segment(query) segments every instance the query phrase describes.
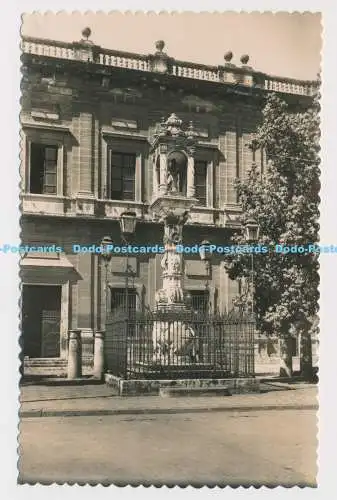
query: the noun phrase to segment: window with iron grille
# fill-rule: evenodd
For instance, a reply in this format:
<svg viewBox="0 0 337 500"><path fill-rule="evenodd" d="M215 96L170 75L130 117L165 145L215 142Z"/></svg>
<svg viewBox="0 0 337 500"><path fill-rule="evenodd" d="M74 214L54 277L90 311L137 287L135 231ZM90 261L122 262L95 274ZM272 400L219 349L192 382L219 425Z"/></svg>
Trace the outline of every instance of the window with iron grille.
<svg viewBox="0 0 337 500"><path fill-rule="evenodd" d="M117 153L110 151L109 159L108 186L108 198L114 200L135 200L135 172L136 156L135 154Z"/></svg>
<svg viewBox="0 0 337 500"><path fill-rule="evenodd" d="M58 147L56 146L46 145L32 142L30 152L30 192L37 194L57 194L57 174L58 152Z"/></svg>
<svg viewBox="0 0 337 500"><path fill-rule="evenodd" d="M205 206L207 205L207 161L195 161L195 195L198 200L200 205Z"/></svg>
<svg viewBox="0 0 337 500"><path fill-rule="evenodd" d="M191 302L192 310L198 313L199 314L208 314L209 312L209 294L208 290L198 290L196 291L190 291L191 297Z"/></svg>
<svg viewBox="0 0 337 500"><path fill-rule="evenodd" d="M136 310L136 298L137 294L135 289L128 289L128 299L126 293L126 288L111 288L111 312L116 313L121 311L126 313L126 305L128 301L128 309L129 313Z"/></svg>

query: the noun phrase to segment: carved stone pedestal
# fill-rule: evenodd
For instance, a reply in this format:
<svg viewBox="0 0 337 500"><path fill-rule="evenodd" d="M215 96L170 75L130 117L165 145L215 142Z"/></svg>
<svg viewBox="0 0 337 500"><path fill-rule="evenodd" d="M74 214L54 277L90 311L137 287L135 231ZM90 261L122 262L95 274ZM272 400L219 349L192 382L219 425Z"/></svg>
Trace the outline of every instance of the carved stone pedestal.
<svg viewBox="0 0 337 500"><path fill-rule="evenodd" d="M177 251L177 245L182 245L182 236L183 226L187 219L190 207L194 204L195 200L180 196L168 195L159 197L153 204L151 209L164 224L164 240L165 252L161 261L162 275L162 288L156 292L156 310L158 318L153 327L153 363L163 365L185 365L197 359L197 351L195 343L195 334L191 327L182 319L189 308L189 294L184 291L183 284L183 254Z"/></svg>
<svg viewBox="0 0 337 500"><path fill-rule="evenodd" d="M159 364L162 366L182 366L190 364L193 362L198 362L198 349L196 343L196 338L195 333L191 327L186 323L177 319L176 321L163 321L159 320L155 322L153 329L153 350L154 348L153 360L154 364ZM179 313L177 310L177 318Z"/></svg>

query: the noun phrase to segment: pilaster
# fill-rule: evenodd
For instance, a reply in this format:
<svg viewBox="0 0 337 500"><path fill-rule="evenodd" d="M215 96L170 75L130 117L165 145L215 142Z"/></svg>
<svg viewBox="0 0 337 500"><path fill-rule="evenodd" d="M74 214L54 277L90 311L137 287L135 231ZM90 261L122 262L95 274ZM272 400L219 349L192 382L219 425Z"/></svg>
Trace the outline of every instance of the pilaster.
<svg viewBox="0 0 337 500"><path fill-rule="evenodd" d="M153 199L157 197L158 195L159 186L158 181L158 180L157 160L154 156L152 166L153 170L152 173L153 173L152 192L152 197Z"/></svg>
<svg viewBox="0 0 337 500"><path fill-rule="evenodd" d="M212 208L214 207L214 160L207 162L207 174L206 178L207 186L207 207Z"/></svg>
<svg viewBox="0 0 337 500"><path fill-rule="evenodd" d="M67 358L68 350L68 341L69 319L69 310L70 284L68 280L66 283L62 284L61 301L61 313L60 336L60 358Z"/></svg>
<svg viewBox="0 0 337 500"><path fill-rule="evenodd" d="M76 141L72 148L72 163L71 167L72 173L72 187L73 185L72 194L79 198L88 199L96 198L99 182L98 183L99 170L98 166L99 152L99 120L93 107L90 103L83 101L78 101L74 103L73 116L72 133Z"/></svg>
<svg viewBox="0 0 337 500"><path fill-rule="evenodd" d="M142 179L142 156L141 152L136 154L135 175L135 201L141 203L142 201L142 184L143 186Z"/></svg>

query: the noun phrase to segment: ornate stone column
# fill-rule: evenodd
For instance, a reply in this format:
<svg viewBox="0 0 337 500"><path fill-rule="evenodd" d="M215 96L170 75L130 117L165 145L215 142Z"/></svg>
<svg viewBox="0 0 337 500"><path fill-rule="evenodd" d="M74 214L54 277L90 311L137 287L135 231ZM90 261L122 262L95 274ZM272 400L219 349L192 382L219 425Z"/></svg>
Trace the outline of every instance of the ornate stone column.
<svg viewBox="0 0 337 500"><path fill-rule="evenodd" d="M157 162L158 159L157 158L154 154L153 156L153 181L152 194L152 198L155 198L158 194L159 187L158 184Z"/></svg>
<svg viewBox="0 0 337 500"><path fill-rule="evenodd" d="M195 172L194 159L194 155L191 153L189 153L187 167L187 197L190 198L194 198L195 194Z"/></svg>
<svg viewBox="0 0 337 500"><path fill-rule="evenodd" d="M165 252L161 262L163 284L161 289L157 293L156 298L157 306L172 310L183 309L185 305L183 287L183 254L177 252L176 245L182 244L182 236L183 226L187 219L188 213L187 211L175 213L175 210L167 214L163 217L164 227L164 240Z"/></svg>
<svg viewBox="0 0 337 500"><path fill-rule="evenodd" d="M167 189L167 147L163 145L160 148L160 184L159 189L160 195L164 195L166 193Z"/></svg>
<svg viewBox="0 0 337 500"><path fill-rule="evenodd" d="M168 366L184 366L193 359L197 360L197 352L195 340L195 333L190 325L183 318L182 312L187 311L189 294L185 293L183 287L183 252L177 252L176 246L182 243L182 230L188 216L188 210L181 210L173 209L163 217L164 227L164 238L165 252L161 262L163 285L156 295L157 313L157 319L154 323L153 332L153 363Z"/></svg>

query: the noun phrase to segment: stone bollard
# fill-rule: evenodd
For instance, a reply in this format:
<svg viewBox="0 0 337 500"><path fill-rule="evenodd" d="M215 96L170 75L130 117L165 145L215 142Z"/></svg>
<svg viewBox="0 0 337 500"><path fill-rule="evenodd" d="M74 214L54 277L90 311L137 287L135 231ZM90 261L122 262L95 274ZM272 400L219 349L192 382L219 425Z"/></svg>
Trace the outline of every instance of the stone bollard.
<svg viewBox="0 0 337 500"><path fill-rule="evenodd" d="M81 333L81 329L69 330L68 358L68 362L67 379L73 379L80 378L82 375L82 354Z"/></svg>
<svg viewBox="0 0 337 500"><path fill-rule="evenodd" d="M95 331L94 350L94 361L93 376L98 379L102 380L104 372L104 341L105 331Z"/></svg>

